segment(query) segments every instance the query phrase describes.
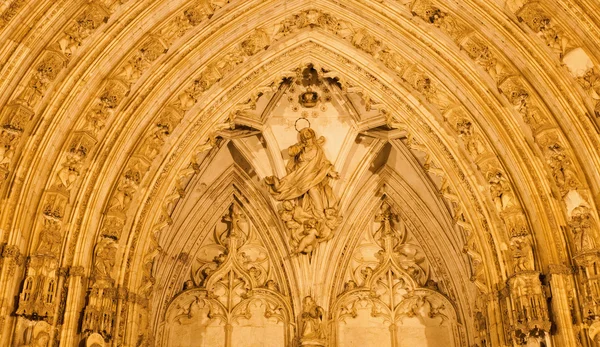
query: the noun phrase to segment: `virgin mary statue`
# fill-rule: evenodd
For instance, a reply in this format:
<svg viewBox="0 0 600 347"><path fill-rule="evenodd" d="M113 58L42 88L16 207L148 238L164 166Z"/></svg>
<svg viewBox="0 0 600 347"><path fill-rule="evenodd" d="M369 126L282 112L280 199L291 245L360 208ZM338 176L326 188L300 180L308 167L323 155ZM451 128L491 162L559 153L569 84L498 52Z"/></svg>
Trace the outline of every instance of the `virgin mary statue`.
<svg viewBox="0 0 600 347"><path fill-rule="evenodd" d="M280 213L287 226L292 231L292 245L297 253L310 253L315 247L317 242L328 240L333 236L333 230L341 223L341 218L338 214L338 203L329 183L330 179L340 178L333 166L325 156L322 146L325 140L322 136L317 138L315 131L307 126L299 131L300 142L289 147L288 152L291 158L286 167L287 175L280 179L274 175L265 178L268 189L275 199L283 202L283 208Z"/></svg>

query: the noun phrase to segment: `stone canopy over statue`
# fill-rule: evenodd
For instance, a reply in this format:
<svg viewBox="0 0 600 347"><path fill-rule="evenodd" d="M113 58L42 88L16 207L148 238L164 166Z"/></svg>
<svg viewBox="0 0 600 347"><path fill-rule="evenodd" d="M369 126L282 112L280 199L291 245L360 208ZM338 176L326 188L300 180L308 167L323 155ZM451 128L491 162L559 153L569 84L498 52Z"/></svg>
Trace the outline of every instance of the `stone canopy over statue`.
<svg viewBox="0 0 600 347"><path fill-rule="evenodd" d="M282 178L271 176L264 178L268 188L275 199L283 202L279 212L282 219L291 233L291 244L294 253L302 253L309 254L313 252L319 242L326 241L332 238L335 230L340 223L342 218L339 214L338 203L330 185L330 180L340 178L331 163L326 157L322 147L325 140L322 136L318 138L313 128L307 127L299 131L300 142L289 147L288 151L291 158L287 165L287 175Z"/></svg>

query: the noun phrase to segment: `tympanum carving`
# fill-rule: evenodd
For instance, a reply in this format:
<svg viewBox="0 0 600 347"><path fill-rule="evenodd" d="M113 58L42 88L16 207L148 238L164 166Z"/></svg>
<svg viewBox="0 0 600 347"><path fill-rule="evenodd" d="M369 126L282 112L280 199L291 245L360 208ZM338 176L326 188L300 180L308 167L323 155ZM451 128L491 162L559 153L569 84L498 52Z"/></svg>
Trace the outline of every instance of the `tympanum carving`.
<svg viewBox="0 0 600 347"><path fill-rule="evenodd" d="M271 176L264 178L269 191L276 200L283 202L279 214L290 232L292 252L309 254L314 251L318 243L331 239L337 226L341 223L342 217L340 216L338 202L330 184L330 179L338 179L339 175L326 157L323 149L324 137L318 137L312 128L306 127L299 131L300 141L287 149L291 158L286 167L287 175L282 178Z"/></svg>

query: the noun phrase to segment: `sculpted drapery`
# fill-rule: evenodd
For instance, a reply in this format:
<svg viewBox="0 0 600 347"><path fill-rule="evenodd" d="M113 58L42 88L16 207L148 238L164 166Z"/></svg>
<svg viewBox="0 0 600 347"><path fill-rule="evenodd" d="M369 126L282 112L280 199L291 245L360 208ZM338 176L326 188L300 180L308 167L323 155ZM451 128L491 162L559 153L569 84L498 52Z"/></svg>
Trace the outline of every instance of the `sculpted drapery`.
<svg viewBox="0 0 600 347"><path fill-rule="evenodd" d="M311 253L315 248L318 242L329 240L333 235L333 231L341 222L338 209L338 203L329 183L330 179L340 178L333 166L325 156L322 146L325 140L322 136L317 138L315 131L310 128L304 128L299 131L300 142L289 147L288 152L291 158L287 165L287 175L280 179L275 176L270 176L265 179L268 189L275 199L283 202L280 212L281 217L291 233L293 253Z"/></svg>
<svg viewBox="0 0 600 347"><path fill-rule="evenodd" d="M322 307L318 306L311 296L306 296L303 301L302 322L301 345L305 345L315 346L320 345L317 342L325 338L325 333L323 323L325 313Z"/></svg>

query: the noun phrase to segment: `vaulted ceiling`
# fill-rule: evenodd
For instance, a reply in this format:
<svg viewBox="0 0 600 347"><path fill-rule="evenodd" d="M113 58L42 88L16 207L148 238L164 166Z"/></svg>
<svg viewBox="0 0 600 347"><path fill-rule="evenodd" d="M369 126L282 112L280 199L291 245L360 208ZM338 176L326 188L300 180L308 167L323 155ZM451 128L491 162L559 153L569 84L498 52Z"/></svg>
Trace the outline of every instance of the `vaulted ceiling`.
<svg viewBox="0 0 600 347"><path fill-rule="evenodd" d="M350 278L352 256L385 200L394 209L425 253L438 289L455 304L463 344L509 344L515 326L524 322L506 313L519 310L517 287L553 289L549 305L550 315L520 330L545 329L557 346L574 346L577 339L590 346L596 314L586 306L585 281L571 274L580 256L596 256L600 194L600 9L596 1L576 0L543 1L351 0L236 0L37 1L11 0L0 4L0 232L2 245L0 345L13 343L21 326L15 314L26 274L36 273L27 260L42 255L50 258L63 287L55 335L64 345L75 345L82 336L81 317L93 288L118 288L115 329L105 340L129 346L158 333L169 302L180 292L200 251L232 203L240 204L260 236L283 293L291 297L291 307L300 307L303 296L314 295L322 306L333 305ZM279 217L280 204L265 190L264 177L286 175L287 147L297 142L298 119L325 137L325 153L342 177L333 184L344 219L334 237L311 256L292 256L285 226ZM303 104L302 95L308 91L320 95L317 105ZM478 327L477 312L487 317L489 336Z"/></svg>

